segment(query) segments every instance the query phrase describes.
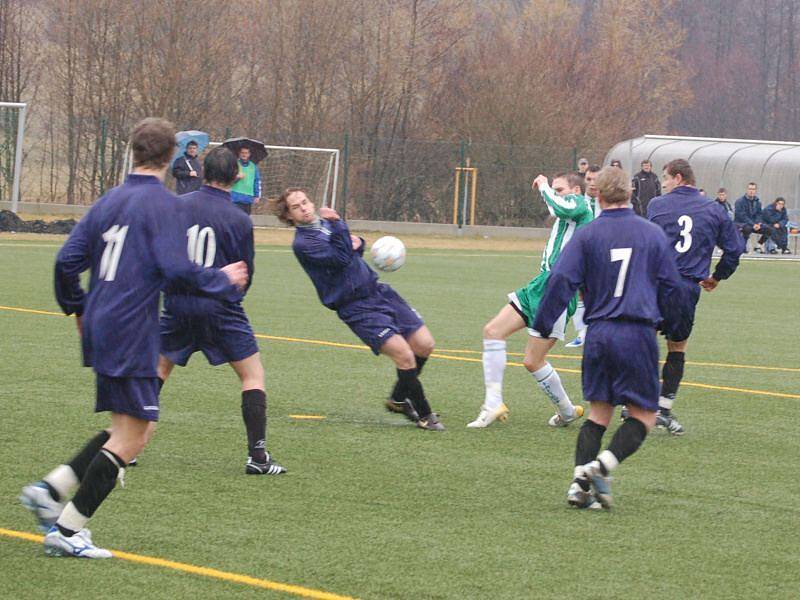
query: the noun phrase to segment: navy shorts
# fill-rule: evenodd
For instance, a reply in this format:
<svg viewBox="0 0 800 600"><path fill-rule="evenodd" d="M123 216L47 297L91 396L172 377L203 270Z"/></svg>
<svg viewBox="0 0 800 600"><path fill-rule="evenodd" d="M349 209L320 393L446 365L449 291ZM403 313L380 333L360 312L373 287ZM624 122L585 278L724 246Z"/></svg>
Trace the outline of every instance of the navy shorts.
<svg viewBox="0 0 800 600"><path fill-rule="evenodd" d="M696 312L696 307L699 301L701 293L701 288L699 284L692 279L682 277L681 280L685 289L683 290L684 302L684 306L679 309L683 317L682 321L676 325L675 330L680 332L680 335L670 334L665 334L666 339L675 342L680 342L688 339L692 331Z"/></svg>
<svg viewBox="0 0 800 600"><path fill-rule="evenodd" d="M110 412L129 415L146 421L159 421L159 377L111 377L97 373L96 378L96 401L95 412Z"/></svg>
<svg viewBox="0 0 800 600"><path fill-rule="evenodd" d="M244 311L240 306L233 306L216 303L216 307L209 314L189 316L176 316L164 309L160 320L161 354L177 365L185 366L193 352L201 351L212 366L242 360L251 356L259 351L254 334Z"/></svg>
<svg viewBox="0 0 800 600"><path fill-rule="evenodd" d="M615 405L634 405L646 411L658 411L659 385L659 353L655 328L647 324L624 321L595 321L588 326L582 361L582 381L584 398L588 401L602 401Z"/></svg>
<svg viewBox="0 0 800 600"><path fill-rule="evenodd" d="M382 346L392 335L397 334L407 337L424 325L422 318L416 310L410 307L400 295L387 284L379 283L375 292L368 297L351 302L337 310L337 315L364 343L368 345L374 354L378 355Z"/></svg>

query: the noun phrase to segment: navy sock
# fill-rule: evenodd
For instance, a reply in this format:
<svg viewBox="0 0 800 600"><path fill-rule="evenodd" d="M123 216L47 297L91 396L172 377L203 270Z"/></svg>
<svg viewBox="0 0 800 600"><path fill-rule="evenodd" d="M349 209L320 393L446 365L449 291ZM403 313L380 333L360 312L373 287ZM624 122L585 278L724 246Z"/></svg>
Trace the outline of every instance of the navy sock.
<svg viewBox="0 0 800 600"><path fill-rule="evenodd" d="M117 477L120 469L125 467L126 463L114 453L107 449L101 449L95 456L87 468L85 475L72 501L77 511L88 518L92 517L100 505L112 491L116 483ZM70 537L76 533L60 525L59 529L63 535Z"/></svg>
<svg viewBox="0 0 800 600"><path fill-rule="evenodd" d="M685 353L681 352L668 352L665 363L662 369L662 377L661 396L674 398L677 392L684 373Z"/></svg>
<svg viewBox="0 0 800 600"><path fill-rule="evenodd" d="M266 393L258 389L242 391L242 414L247 433L248 449L249 456L256 462L262 463L266 461L266 450L265 445L267 418L266 411Z"/></svg>
<svg viewBox="0 0 800 600"><path fill-rule="evenodd" d="M430 406L425 396L423 388L417 374L417 368L405 370L397 369L399 388L398 393L403 398L409 398L414 408L421 419L428 417L432 411Z"/></svg>
<svg viewBox="0 0 800 600"><path fill-rule="evenodd" d="M110 439L110 435L107 430L102 430L87 443L84 447L68 464L72 469L77 477L78 481L82 481L90 464L102 447ZM54 497L57 501L59 499Z"/></svg>
<svg viewBox="0 0 800 600"><path fill-rule="evenodd" d="M647 435L647 431L645 425L637 419L629 416L616 431L607 449L617 458L620 463L639 449Z"/></svg>

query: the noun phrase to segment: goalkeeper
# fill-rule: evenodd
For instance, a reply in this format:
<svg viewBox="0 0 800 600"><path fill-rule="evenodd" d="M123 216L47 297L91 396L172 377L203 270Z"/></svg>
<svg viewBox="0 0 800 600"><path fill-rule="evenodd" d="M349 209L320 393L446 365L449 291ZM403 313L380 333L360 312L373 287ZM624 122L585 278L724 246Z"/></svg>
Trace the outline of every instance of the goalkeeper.
<svg viewBox="0 0 800 600"><path fill-rule="evenodd" d="M468 428L486 428L497 419L506 420L509 411L503 401L502 385L506 362L506 341L509 336L527 326L530 337L526 346L524 364L544 393L556 407L556 414L547 421L552 427L565 426L583 414L583 408L572 404L556 371L545 358L557 339L563 340L567 321L574 314L577 304L577 297L570 302L569 306L555 323L549 338L541 338L532 327L538 305L544 293L550 273L564 246L572 237L576 229L593 220L593 211L588 198L584 196L584 178L575 172L556 174L551 187L546 176L540 174L533 182L532 189L538 189L550 212L556 219L541 259L540 272L528 285L508 294L509 303L485 325L483 332L483 363L485 386L485 400L477 418L468 424Z"/></svg>

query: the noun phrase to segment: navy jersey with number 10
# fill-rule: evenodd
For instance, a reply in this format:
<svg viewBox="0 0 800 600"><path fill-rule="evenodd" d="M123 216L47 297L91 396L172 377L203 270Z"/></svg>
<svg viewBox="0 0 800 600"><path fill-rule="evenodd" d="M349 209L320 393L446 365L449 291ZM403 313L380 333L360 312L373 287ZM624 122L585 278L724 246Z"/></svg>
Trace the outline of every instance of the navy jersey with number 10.
<svg viewBox="0 0 800 600"><path fill-rule="evenodd" d="M549 336L556 321L580 286L584 288L585 320L590 327L592 322L617 320L645 324L654 327L664 319L664 326L667 330L682 319L672 313L683 304L678 297L682 292L679 273L669 251L666 238L661 229L638 216L629 208L603 210L594 221L577 231L552 270L544 298L539 306L533 328L544 337Z"/></svg>

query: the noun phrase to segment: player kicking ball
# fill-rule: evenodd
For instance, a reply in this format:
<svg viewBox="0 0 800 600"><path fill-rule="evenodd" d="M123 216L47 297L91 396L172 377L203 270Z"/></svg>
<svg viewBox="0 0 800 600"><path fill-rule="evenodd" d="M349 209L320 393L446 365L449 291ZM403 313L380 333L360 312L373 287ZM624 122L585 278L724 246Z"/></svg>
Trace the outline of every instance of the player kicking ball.
<svg viewBox="0 0 800 600"><path fill-rule="evenodd" d="M572 300L559 317L549 337L541 338L532 328L538 306L547 285L551 270L564 248L578 229L593 220L593 209L584 195L584 180L578 173L563 173L555 176L551 187L546 176L540 174L533 182L532 188L539 190L550 212L556 219L541 259L540 272L528 285L508 294L509 303L485 325L483 332L483 352L482 357L485 385L485 399L477 418L468 424L467 428L485 428L497 420L506 420L509 411L503 400L502 387L507 355L507 337L527 327L529 334L523 363L540 388L556 407L556 414L549 419L548 424L554 427L564 427L583 415L583 407L572 404L556 371L545 358L557 339L563 340L568 320L576 310L577 297Z"/></svg>
<svg viewBox="0 0 800 600"><path fill-rule="evenodd" d="M266 449L267 401L264 379L264 371L255 337L240 301L227 302L197 295L185 286L178 284L167 287L161 321L161 354L158 367L158 375L162 382L166 381L175 365L185 366L193 353L201 350L212 366L229 363L241 381L241 409L247 436L248 456L244 473L252 475L276 475L285 473L286 469L275 461ZM188 239L189 258L197 264L219 268L238 261L244 261L250 274L246 292L252 282L254 267L253 225L251 219L232 203L230 191L239 173L237 159L228 148L218 147L209 152L204 161L205 184L199 190L179 197L187 217L185 234Z"/></svg>
<svg viewBox="0 0 800 600"><path fill-rule="evenodd" d="M426 398L419 376L434 346L434 340L417 311L410 307L400 295L389 286L378 281L378 276L363 260L364 240L351 234L337 212L327 207L317 210L305 191L299 188L289 188L272 205L272 209L281 221L296 228L292 249L299 262L312 281L323 305L336 312L339 317L376 355L385 354L395 363L398 378L390 397L386 402L387 409L404 415L422 429L437 431L445 430L437 414L433 412Z"/></svg>
<svg viewBox="0 0 800 600"><path fill-rule="evenodd" d="M656 327L663 319L662 328L672 333L681 334L671 328L684 322L678 313L683 307L680 277L663 232L656 226L637 216L629 205L631 193L630 176L619 168L607 167L600 171L597 184L602 212L594 222L577 232L553 269L533 325L535 330L546 336L553 335L566 307L573 299L577 289L583 287L588 328L582 363L583 395L590 403L590 412L578 435L575 457L574 479L567 493L568 504L580 508L611 508L610 473L641 446L648 432L654 427L658 408L658 350ZM600 453L602 439L617 405L627 405L629 415L615 433L607 449Z"/></svg>

